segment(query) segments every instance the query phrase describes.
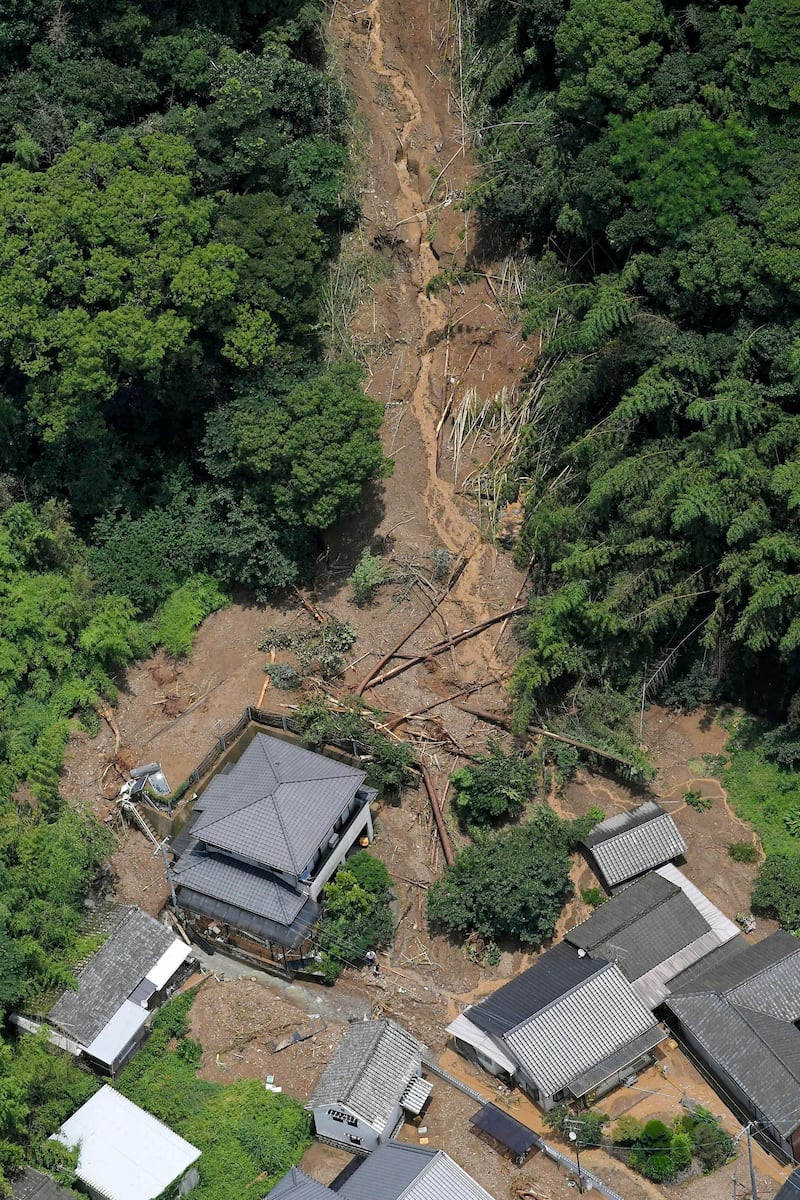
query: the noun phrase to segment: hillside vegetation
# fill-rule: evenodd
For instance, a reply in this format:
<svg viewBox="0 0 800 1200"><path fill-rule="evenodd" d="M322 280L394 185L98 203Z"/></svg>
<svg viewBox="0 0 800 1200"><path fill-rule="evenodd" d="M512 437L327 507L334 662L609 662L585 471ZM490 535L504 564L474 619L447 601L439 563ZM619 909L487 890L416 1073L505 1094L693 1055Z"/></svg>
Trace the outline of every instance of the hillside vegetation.
<svg viewBox="0 0 800 1200"><path fill-rule="evenodd" d="M800 636L799 415L800 189L798 182L800 14L787 0L751 0L745 5L709 0L690 7L654 0L479 0L470 6L474 57L469 77L484 173L472 196L486 228L531 259L524 327L543 342L537 368L546 381L544 406L519 450L515 482L526 507L519 562L533 562L534 593L514 689L525 713L568 690L649 691L698 664L693 698L706 699L713 679L731 680L754 705L781 712L797 689Z"/></svg>

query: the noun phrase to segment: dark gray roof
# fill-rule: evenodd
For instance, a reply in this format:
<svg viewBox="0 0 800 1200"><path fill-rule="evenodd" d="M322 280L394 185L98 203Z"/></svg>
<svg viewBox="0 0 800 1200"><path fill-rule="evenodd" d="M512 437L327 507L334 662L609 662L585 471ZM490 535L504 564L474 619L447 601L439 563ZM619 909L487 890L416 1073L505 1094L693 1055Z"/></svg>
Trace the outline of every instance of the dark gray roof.
<svg viewBox="0 0 800 1200"><path fill-rule="evenodd" d="M582 1073L573 1077L566 1085L573 1097L580 1099L598 1088L609 1080L625 1071L627 1067L664 1040L666 1036L660 1026L654 1024L642 1034L626 1042L598 1062L593 1064Z"/></svg>
<svg viewBox="0 0 800 1200"><path fill-rule="evenodd" d="M309 898L289 925L282 924L223 901L181 886L178 893L178 904L188 911L206 916L216 921L253 935L261 941L275 943L290 949L299 946L308 936L319 916L321 906Z"/></svg>
<svg viewBox="0 0 800 1200"><path fill-rule="evenodd" d="M688 972L679 978L666 1002L669 1009L704 1050L712 1070L717 1066L734 1080L755 1106L782 1136L790 1136L800 1124L800 942L780 930L758 944L739 943L734 953L718 957L703 971Z"/></svg>
<svg viewBox="0 0 800 1200"><path fill-rule="evenodd" d="M773 1200L800 1200L800 1168L797 1168L791 1175L783 1185Z"/></svg>
<svg viewBox="0 0 800 1200"><path fill-rule="evenodd" d="M565 940L574 946L586 949L590 954L615 962L630 981L638 979L659 964L671 958L710 930L710 925L677 885L654 873L650 873L626 887L597 908L588 919L565 935Z"/></svg>
<svg viewBox="0 0 800 1200"><path fill-rule="evenodd" d="M374 1021L353 1022L350 1026L339 1048L327 1067L307 1107L311 1108L333 1104L345 1106L381 1132L401 1099L410 1080L420 1074L423 1048L407 1031L388 1018Z"/></svg>
<svg viewBox="0 0 800 1200"><path fill-rule="evenodd" d="M75 1200L75 1193L60 1186L50 1177L28 1166L12 1184L12 1200Z"/></svg>
<svg viewBox="0 0 800 1200"><path fill-rule="evenodd" d="M364 771L265 734L258 733L229 772L217 774L196 802L192 835L212 846L299 876L365 779Z"/></svg>
<svg viewBox="0 0 800 1200"><path fill-rule="evenodd" d="M196 846L179 860L174 869L176 880L180 887L235 906L243 910L285 926L289 926L305 904L307 897L267 870L246 864L221 854L206 853Z"/></svg>
<svg viewBox="0 0 800 1200"><path fill-rule="evenodd" d="M657 802L649 800L633 809L606 819L595 826L582 842L591 853L599 871L608 887L614 887L685 853L686 844L673 820Z"/></svg>
<svg viewBox="0 0 800 1200"><path fill-rule="evenodd" d="M338 1188L338 1194L345 1200L492 1200L488 1193L442 1151L390 1140L377 1148Z"/></svg>
<svg viewBox="0 0 800 1200"><path fill-rule="evenodd" d="M83 1045L88 1046L106 1025L137 986L175 941L174 933L138 908L124 905L117 911L107 939L77 975L78 991L66 991L52 1007L47 1020Z"/></svg>
<svg viewBox="0 0 800 1200"><path fill-rule="evenodd" d="M293 1167L274 1187L268 1194L269 1200L285 1200L328 1200L337 1200L335 1192L306 1175L297 1168Z"/></svg>
<svg viewBox="0 0 800 1200"><path fill-rule="evenodd" d="M465 1014L472 1023L484 1031L501 1036L586 981L601 970L607 964L591 959L588 955L580 958L575 949L564 943L560 943L539 958L536 963L479 1003L468 1008Z"/></svg>

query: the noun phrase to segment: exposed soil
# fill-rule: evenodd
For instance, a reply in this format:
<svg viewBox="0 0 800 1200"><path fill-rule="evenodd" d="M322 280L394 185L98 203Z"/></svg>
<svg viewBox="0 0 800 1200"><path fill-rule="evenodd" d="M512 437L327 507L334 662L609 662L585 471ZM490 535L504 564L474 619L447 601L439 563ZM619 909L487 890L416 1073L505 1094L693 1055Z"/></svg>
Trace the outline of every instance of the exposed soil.
<svg viewBox="0 0 800 1200"><path fill-rule="evenodd" d="M352 690L365 671L430 607L430 590L409 582L410 564L429 577L436 548L467 556L467 566L447 600L404 649L409 653L511 607L524 579L510 557L482 539L472 506L455 485L446 435L437 471L437 424L443 408L472 385L484 396L515 383L536 349L525 345L485 279L428 296L424 287L439 270L464 259L475 233L455 202L475 174L441 51L449 49L445 13L426 0L375 0L363 7L336 1L330 23L332 41L358 103L365 130L364 228L359 236L392 267L366 296L351 325L368 367L368 391L385 405L384 445L395 461L395 472L369 495L360 514L332 531L318 566L314 599L319 608L353 623L359 634L342 688ZM539 1130L541 1115L523 1098L506 1092L445 1049L445 1025L463 1008L533 960L508 946L491 970L472 962L460 947L425 930L425 887L442 872L441 856L424 793L409 792L399 808L383 806L376 821L375 850L394 876L400 921L396 941L377 981L349 969L333 992L304 988L301 1003L265 977L206 981L192 1013L192 1033L204 1046L202 1077L221 1081L270 1075L291 1095L307 1099L346 1026L333 997L355 997L365 1011L393 1015L442 1056L447 1068ZM121 741L106 723L97 737L74 736L64 793L90 802L101 819L114 822L114 799L126 767L158 758L173 787L185 778L218 738L263 691L265 654L257 650L267 626L298 624L311 620L293 595L271 609L238 602L204 623L191 656L177 663L160 656L126 672L114 718ZM731 812L702 755L720 753L725 735L710 722L653 709L646 715L645 738L660 774L651 790L673 813L690 845L685 871L729 916L747 909L755 868L731 862L723 847L753 835ZM401 715L474 682L496 681L480 695L485 708L502 705L515 651L511 636L499 626L367 693L369 702ZM437 1081L426 1121L430 1145L442 1145L499 1200L513 1196L526 1178L546 1200L575 1194L563 1172L540 1158L516 1169L468 1132L474 1101ZM663 1065L607 1100L607 1110L676 1116L684 1095L720 1113L733 1131L737 1124L679 1052L667 1049ZM489 728L446 703L429 720L405 725L426 738L419 746L442 793L461 749L467 754L484 747ZM117 827L121 843L113 860L119 897L157 914L168 897L161 861L141 833ZM668 1191L648 1184L600 1152L587 1152L585 1162L628 1200L674 1195L684 1200L721 1200L731 1194L731 1169ZM384 587L373 608L354 609L346 579L365 544L380 552L406 582ZM599 803L609 814L638 803L642 796L610 779L581 773L565 792L563 810L576 815ZM304 1160L305 1169L326 1183L348 1159L328 1146L314 1145ZM559 932L589 913L579 890L596 882L587 864L575 862L576 895L560 921ZM317 999L327 1027L307 1040L274 1054L268 1044L306 1026ZM262 706L283 714L300 696L269 688ZM682 798L690 786L714 798L711 811L695 813ZM765 1195L782 1176L778 1166L757 1150ZM401 1136L418 1139L418 1130L408 1125ZM760 921L756 937L773 928Z"/></svg>

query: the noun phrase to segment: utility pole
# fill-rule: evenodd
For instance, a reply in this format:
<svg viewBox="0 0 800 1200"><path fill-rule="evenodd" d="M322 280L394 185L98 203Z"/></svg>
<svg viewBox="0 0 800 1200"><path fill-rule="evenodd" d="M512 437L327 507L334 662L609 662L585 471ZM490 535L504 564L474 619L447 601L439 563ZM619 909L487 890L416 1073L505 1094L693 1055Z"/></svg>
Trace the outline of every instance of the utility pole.
<svg viewBox="0 0 800 1200"><path fill-rule="evenodd" d="M756 1179L753 1159L751 1130L755 1122L749 1122L746 1128L749 1167L751 1186L751 1192L752 1200L758 1200Z"/></svg>
<svg viewBox="0 0 800 1200"><path fill-rule="evenodd" d="M752 1148L752 1139L751 1132L753 1128L757 1127L760 1123L755 1121L749 1121L742 1129L734 1140L737 1144L743 1135L746 1137L747 1145L751 1192L751 1200L758 1200L757 1185ZM736 1178L734 1175L734 1194L735 1196Z"/></svg>
<svg viewBox="0 0 800 1200"><path fill-rule="evenodd" d="M580 1132L582 1128L582 1122L576 1118L570 1118L565 1121L565 1127L567 1130L569 1139L575 1148L578 1182L578 1192L583 1195L583 1179L580 1161Z"/></svg>

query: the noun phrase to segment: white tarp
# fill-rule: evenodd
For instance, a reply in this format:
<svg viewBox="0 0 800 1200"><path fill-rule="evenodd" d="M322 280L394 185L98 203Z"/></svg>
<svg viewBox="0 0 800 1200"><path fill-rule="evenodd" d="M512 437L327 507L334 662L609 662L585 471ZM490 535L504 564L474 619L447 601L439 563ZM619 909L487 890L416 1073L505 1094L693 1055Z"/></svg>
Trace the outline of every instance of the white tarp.
<svg viewBox="0 0 800 1200"><path fill-rule="evenodd" d="M200 1155L200 1151L106 1084L64 1124L54 1138L71 1148L78 1148L77 1178L89 1188L112 1200L152 1200L183 1177Z"/></svg>
<svg viewBox="0 0 800 1200"><path fill-rule="evenodd" d="M156 990L160 990L171 978L192 952L190 947L180 940L176 939L147 974L146 979L154 984Z"/></svg>
<svg viewBox="0 0 800 1200"><path fill-rule="evenodd" d="M446 1032L452 1036L470 1045L481 1054L488 1058L509 1075L516 1076L517 1064L499 1047L497 1042L489 1035L472 1023L463 1013L447 1026Z"/></svg>
<svg viewBox="0 0 800 1200"><path fill-rule="evenodd" d="M113 1065L122 1053L130 1044L145 1024L150 1014L147 1010L130 1001L126 1000L85 1050L90 1056L109 1067Z"/></svg>

